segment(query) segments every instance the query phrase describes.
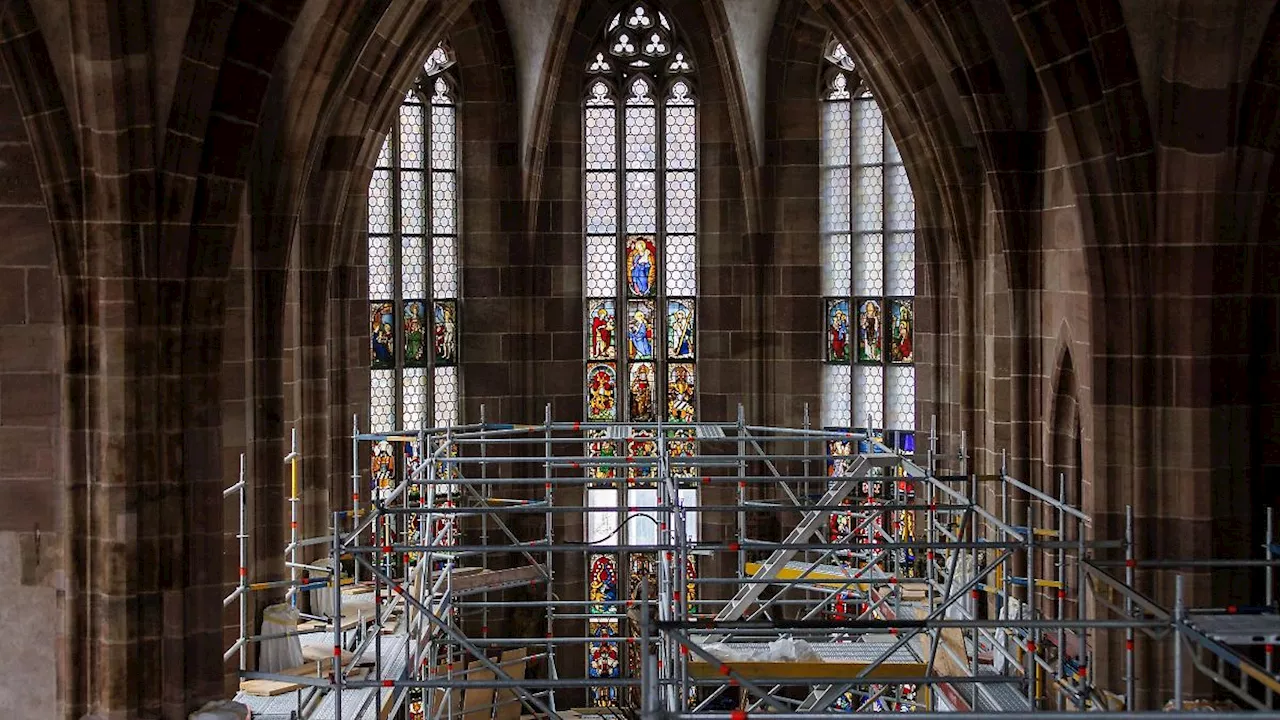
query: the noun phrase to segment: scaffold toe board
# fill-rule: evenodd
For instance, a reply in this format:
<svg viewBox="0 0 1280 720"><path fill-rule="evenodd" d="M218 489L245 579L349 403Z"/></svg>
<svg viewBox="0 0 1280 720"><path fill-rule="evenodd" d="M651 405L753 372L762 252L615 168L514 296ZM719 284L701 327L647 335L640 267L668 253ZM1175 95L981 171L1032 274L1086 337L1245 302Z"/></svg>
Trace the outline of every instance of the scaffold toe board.
<svg viewBox="0 0 1280 720"><path fill-rule="evenodd" d="M873 586L887 584L894 576L878 571L860 571L854 567L829 564L816 564L798 561L791 561L777 571L773 578L780 583L792 581L801 584L835 590L858 590L865 591ZM745 567L748 574L755 577L762 567L762 563L748 562ZM850 583L851 579L859 582Z"/></svg>

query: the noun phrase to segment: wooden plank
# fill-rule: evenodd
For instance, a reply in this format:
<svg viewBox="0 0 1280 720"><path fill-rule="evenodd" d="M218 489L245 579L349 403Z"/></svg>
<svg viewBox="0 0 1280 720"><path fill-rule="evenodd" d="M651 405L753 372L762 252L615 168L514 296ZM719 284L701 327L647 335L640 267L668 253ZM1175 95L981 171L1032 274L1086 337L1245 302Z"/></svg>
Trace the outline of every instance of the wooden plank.
<svg viewBox="0 0 1280 720"><path fill-rule="evenodd" d="M519 720L522 706L513 690L509 689L500 689L497 694L497 704L494 720ZM526 665L524 661L528 654L528 648L517 648L503 652L500 659L502 670L516 680L524 679L526 671Z"/></svg>
<svg viewBox="0 0 1280 720"><path fill-rule="evenodd" d="M312 645L305 645L301 647L304 660L315 662L330 662L333 657L333 652L332 648L328 646ZM350 662L353 656L350 651L342 650L341 663L345 665Z"/></svg>
<svg viewBox="0 0 1280 720"><path fill-rule="evenodd" d="M464 689L462 704L463 720L490 720L493 708L494 688L485 688L469 687ZM473 661L468 666L466 680L477 681L493 680L495 676L493 671L482 668L480 661Z"/></svg>
<svg viewBox="0 0 1280 720"><path fill-rule="evenodd" d="M262 697L272 697L301 689L304 685L295 682L260 679L244 680L240 684L239 689L247 694ZM318 663L310 662L303 665L278 671L280 675L308 676L321 677Z"/></svg>
<svg viewBox="0 0 1280 720"><path fill-rule="evenodd" d="M456 576L452 579L451 586L454 591L467 591L517 582L534 581L544 577L541 565L525 565L519 567L502 570L473 573L460 577Z"/></svg>
<svg viewBox="0 0 1280 720"><path fill-rule="evenodd" d="M747 679L810 679L815 683L821 680L837 681L856 677L869 667L871 663L859 662L846 663L834 662L784 662L747 661L726 663L734 672ZM923 676L926 663L894 663L886 662L867 672L865 677L892 677L897 678ZM688 666L690 677L711 678L720 676L719 665L703 662L690 662Z"/></svg>

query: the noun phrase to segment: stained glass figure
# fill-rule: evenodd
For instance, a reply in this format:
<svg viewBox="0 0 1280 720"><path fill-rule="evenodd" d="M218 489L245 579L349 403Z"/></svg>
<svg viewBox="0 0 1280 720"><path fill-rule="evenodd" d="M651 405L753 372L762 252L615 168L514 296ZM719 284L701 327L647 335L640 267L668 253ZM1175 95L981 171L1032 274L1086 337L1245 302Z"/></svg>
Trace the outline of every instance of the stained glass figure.
<svg viewBox="0 0 1280 720"><path fill-rule="evenodd" d="M591 331L588 358L592 360L616 360L615 337L616 333L615 301L611 299L597 299L589 301L588 308L588 315Z"/></svg>
<svg viewBox="0 0 1280 720"><path fill-rule="evenodd" d="M694 312L694 301L685 299L673 299L668 301L667 319L668 339L667 347L669 360L694 360L695 317Z"/></svg>
<svg viewBox="0 0 1280 720"><path fill-rule="evenodd" d="M588 581L588 601L593 604L589 607L593 613L603 613L612 611L611 603L617 602L618 596L618 585L617 560L615 556L607 554L597 554L591 556Z"/></svg>
<svg viewBox="0 0 1280 720"><path fill-rule="evenodd" d="M371 369L387 369L395 367L395 341L394 337L395 327L395 317L392 303L386 302L371 303L370 321L371 355Z"/></svg>
<svg viewBox="0 0 1280 720"><path fill-rule="evenodd" d="M373 487L379 490L389 490L395 483L395 466L394 451L390 442L383 440L375 442L372 456L371 475Z"/></svg>
<svg viewBox="0 0 1280 720"><path fill-rule="evenodd" d="M406 367L426 367L426 302L419 300L409 300L404 302L403 322L404 362Z"/></svg>
<svg viewBox="0 0 1280 720"><path fill-rule="evenodd" d="M628 360L654 360L654 303L650 300L634 300L628 302L628 324L627 328L628 342Z"/></svg>
<svg viewBox="0 0 1280 720"><path fill-rule="evenodd" d="M587 453L588 457L608 458L617 456L617 443L607 439L609 435L607 430L591 430L587 432L587 437L594 438L601 438L592 440L587 443ZM611 466L592 466L590 470L590 476L599 479L608 479L616 476L615 468Z"/></svg>
<svg viewBox="0 0 1280 720"><path fill-rule="evenodd" d="M882 313L880 300L866 299L859 302L858 325L858 361L878 363L883 360L882 343Z"/></svg>
<svg viewBox="0 0 1280 720"><path fill-rule="evenodd" d="M849 341L849 303L847 299L828 299L826 315L827 319L827 347L826 360L831 363L848 363L850 358Z"/></svg>
<svg viewBox="0 0 1280 720"><path fill-rule="evenodd" d="M589 420L610 421L616 420L616 371L613 365L608 363L601 363L590 366L587 371L587 382L589 391L588 412Z"/></svg>
<svg viewBox="0 0 1280 720"><path fill-rule="evenodd" d="M694 421L696 413L694 404L695 386L695 369L693 365L684 363L674 363L669 365L668 392L668 421L682 423L689 423Z"/></svg>
<svg viewBox="0 0 1280 720"><path fill-rule="evenodd" d="M631 420L639 422L651 422L655 420L654 395L654 364L649 362L638 362L631 365L628 397L630 402L629 414Z"/></svg>
<svg viewBox="0 0 1280 720"><path fill-rule="evenodd" d="M687 558L685 571L686 583L686 596L690 614L696 612L694 604L697 599L697 586L696 581L698 577L698 573L696 559L692 556Z"/></svg>
<svg viewBox="0 0 1280 720"><path fill-rule="evenodd" d="M439 300L434 302L434 327L433 334L435 358L437 365L451 365L457 363L458 353L457 326L457 306L456 301L448 300Z"/></svg>
<svg viewBox="0 0 1280 720"><path fill-rule="evenodd" d="M647 429L633 429L631 438L627 442L627 454L632 457L639 458L657 456L657 446L654 431ZM651 465L638 466L634 465L629 468L629 476L635 478L649 478L656 477L656 468Z"/></svg>
<svg viewBox="0 0 1280 720"><path fill-rule="evenodd" d="M889 329L890 361L897 363L913 362L913 301L906 299L894 299L889 301Z"/></svg>
<svg viewBox="0 0 1280 720"><path fill-rule="evenodd" d="M630 553L629 600L640 600L647 597L650 601L658 599L657 588L657 559L655 553Z"/></svg>
<svg viewBox="0 0 1280 720"><path fill-rule="evenodd" d="M656 283L656 246L653 236L646 235L628 236L626 252L626 263L628 288L630 295L638 297L645 297L653 294Z"/></svg>
<svg viewBox="0 0 1280 720"><path fill-rule="evenodd" d="M854 462L853 442L846 440L832 440L827 442L828 458L827 470L830 477L846 477L851 475Z"/></svg>

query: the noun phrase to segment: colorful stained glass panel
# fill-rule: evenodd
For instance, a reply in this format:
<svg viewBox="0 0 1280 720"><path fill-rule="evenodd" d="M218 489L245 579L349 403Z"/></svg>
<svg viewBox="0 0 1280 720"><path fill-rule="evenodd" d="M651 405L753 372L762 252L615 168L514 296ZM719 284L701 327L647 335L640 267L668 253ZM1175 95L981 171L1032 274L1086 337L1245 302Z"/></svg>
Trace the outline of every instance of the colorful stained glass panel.
<svg viewBox="0 0 1280 720"><path fill-rule="evenodd" d="M655 338L654 300L634 300L628 302L627 332L628 346L628 359L633 360L653 360L655 356L654 348Z"/></svg>
<svg viewBox="0 0 1280 720"><path fill-rule="evenodd" d="M617 420L616 398L616 367L611 363L599 363L588 366L586 378L588 393L588 416L590 420L607 421Z"/></svg>
<svg viewBox="0 0 1280 720"><path fill-rule="evenodd" d="M654 403L654 385L656 380L653 362L637 362L630 365L629 394L630 419L637 422L653 422L656 418Z"/></svg>
<svg viewBox="0 0 1280 720"><path fill-rule="evenodd" d="M626 243L626 276L629 295L636 297L648 297L654 294L656 287L656 262L657 254L655 238L651 235L634 235L628 237Z"/></svg>
<svg viewBox="0 0 1280 720"><path fill-rule="evenodd" d="M371 469L371 479L373 487L380 490L389 490L395 483L395 455L391 443L385 440L374 441L372 454Z"/></svg>
<svg viewBox="0 0 1280 720"><path fill-rule="evenodd" d="M883 362L883 319L881 301L873 299L861 299L858 303L858 347L857 358L859 362Z"/></svg>
<svg viewBox="0 0 1280 720"><path fill-rule="evenodd" d="M850 361L849 335L849 302L845 299L827 299L826 304L826 362L844 364Z"/></svg>
<svg viewBox="0 0 1280 720"><path fill-rule="evenodd" d="M403 326L404 362L407 367L424 367L427 361L426 350L427 325L426 320L426 303L421 300L406 300L403 305Z"/></svg>
<svg viewBox="0 0 1280 720"><path fill-rule="evenodd" d="M693 299L670 299L667 304L667 357L672 360L692 360L695 356L695 304Z"/></svg>
<svg viewBox="0 0 1280 720"><path fill-rule="evenodd" d="M609 430L590 430L586 433L588 438L599 438L590 440L587 444L587 456L605 458L617 456L617 443L609 438ZM601 479L608 479L616 476L615 467L599 465L589 467L589 477Z"/></svg>
<svg viewBox="0 0 1280 720"><path fill-rule="evenodd" d="M396 322L391 302L376 302L371 304L370 314L371 348L371 368L376 369L387 369L395 367L395 342L394 335Z"/></svg>
<svg viewBox="0 0 1280 720"><path fill-rule="evenodd" d="M612 611L611 604L618 600L618 578L617 557L611 554L595 554L590 556L590 563L588 573L588 602L593 603L590 607L592 613L603 613Z"/></svg>
<svg viewBox="0 0 1280 720"><path fill-rule="evenodd" d="M695 365L688 363L673 363L668 366L668 420L677 423L692 423L696 416L696 409L695 400L696 386Z"/></svg>
<svg viewBox="0 0 1280 720"><path fill-rule="evenodd" d="M616 324L615 301L611 299L595 299L588 302L588 321L590 328L590 336L588 352L588 360L616 360Z"/></svg>
<svg viewBox="0 0 1280 720"><path fill-rule="evenodd" d="M634 458L654 457L657 453L657 445L654 431L647 429L634 429L631 437L627 442L627 454ZM651 478L656 477L656 467L652 465L632 465L628 471L630 476L636 478Z"/></svg>
<svg viewBox="0 0 1280 720"><path fill-rule="evenodd" d="M457 302L453 300L438 300L433 303L433 343L436 365L451 365L456 364L458 357L458 351Z"/></svg>
<svg viewBox="0 0 1280 720"><path fill-rule="evenodd" d="M909 363L914 360L913 347L913 328L914 324L913 307L913 301L909 299L891 299L889 303L888 333L890 361L896 363Z"/></svg>

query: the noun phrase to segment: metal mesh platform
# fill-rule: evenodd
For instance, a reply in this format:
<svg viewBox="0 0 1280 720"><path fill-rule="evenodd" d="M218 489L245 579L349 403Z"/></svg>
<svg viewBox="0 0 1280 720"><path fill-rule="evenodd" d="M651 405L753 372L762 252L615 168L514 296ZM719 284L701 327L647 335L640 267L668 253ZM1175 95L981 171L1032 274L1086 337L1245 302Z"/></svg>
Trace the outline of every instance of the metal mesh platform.
<svg viewBox="0 0 1280 720"><path fill-rule="evenodd" d="M1269 614L1197 614L1188 616L1188 624L1205 635L1216 641L1231 645L1263 645L1280 643L1280 616Z"/></svg>
<svg viewBox="0 0 1280 720"><path fill-rule="evenodd" d="M976 711L992 713L1029 713L1033 710L1020 683L986 683L978 686L977 705ZM989 668L980 668L979 675L987 677L996 677L1000 674ZM971 692L967 689L960 689L961 695L967 699Z"/></svg>

